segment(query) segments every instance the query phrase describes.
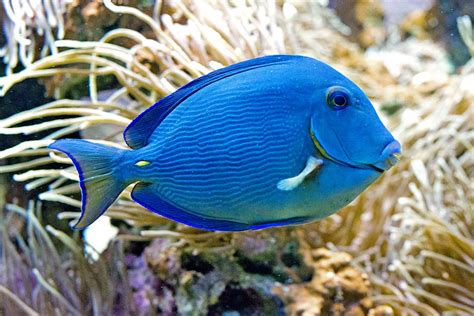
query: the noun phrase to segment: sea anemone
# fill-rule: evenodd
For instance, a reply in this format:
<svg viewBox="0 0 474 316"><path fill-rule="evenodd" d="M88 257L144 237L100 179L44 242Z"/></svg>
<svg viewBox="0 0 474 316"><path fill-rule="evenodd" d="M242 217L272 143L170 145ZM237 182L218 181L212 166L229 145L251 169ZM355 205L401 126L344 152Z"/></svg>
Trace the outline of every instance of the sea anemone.
<svg viewBox="0 0 474 316"><path fill-rule="evenodd" d="M110 249L109 254L95 261L83 254L83 247L80 241L49 225L45 226L37 216L41 214L41 205L31 203L26 210L15 205L7 205L5 212L1 213L2 220L0 226L2 253L0 260L0 303L2 312L7 315L49 315L57 313L64 315L82 315L86 314L103 315L111 315L116 310L120 310L119 314L128 315L134 312L132 293L127 281L128 275L124 266L116 263L124 261L122 249L120 243L115 243ZM21 230L25 230L25 235L19 234Z"/></svg>
<svg viewBox="0 0 474 316"><path fill-rule="evenodd" d="M6 73L11 74L20 61L21 65L25 67L31 65L33 61L39 57L44 57L49 54L54 54L58 52L55 42L56 39L62 39L65 34L64 18L67 4L70 0L35 1L15 0L3 0L3 8L6 17L2 19L3 21L2 25L7 42L5 46L0 51L0 57L3 57L4 62L7 66ZM39 48L40 52L38 57L36 52Z"/></svg>

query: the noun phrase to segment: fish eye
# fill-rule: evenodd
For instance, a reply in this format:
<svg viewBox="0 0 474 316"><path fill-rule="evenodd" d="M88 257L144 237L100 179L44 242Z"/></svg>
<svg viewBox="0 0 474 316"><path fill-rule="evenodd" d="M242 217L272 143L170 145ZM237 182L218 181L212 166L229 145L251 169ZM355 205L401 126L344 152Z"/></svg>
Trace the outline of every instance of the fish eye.
<svg viewBox="0 0 474 316"><path fill-rule="evenodd" d="M348 106L350 102L350 97L349 93L345 88L337 86L335 86L328 89L326 99L327 104L337 110L343 109L344 108Z"/></svg>

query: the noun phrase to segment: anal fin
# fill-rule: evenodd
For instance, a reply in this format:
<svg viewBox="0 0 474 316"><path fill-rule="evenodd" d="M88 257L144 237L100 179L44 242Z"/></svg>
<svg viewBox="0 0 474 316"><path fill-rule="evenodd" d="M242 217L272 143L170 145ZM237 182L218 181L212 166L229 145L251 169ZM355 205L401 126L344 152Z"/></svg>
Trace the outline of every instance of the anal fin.
<svg viewBox="0 0 474 316"><path fill-rule="evenodd" d="M180 223L197 228L215 231L242 231L252 229L248 224L224 220L205 218L182 209L169 203L159 196L158 193L153 184L139 183L134 187L131 198L144 207L160 215Z"/></svg>
<svg viewBox="0 0 474 316"><path fill-rule="evenodd" d="M205 218L179 208L165 201L157 194L157 190L155 190L153 184L139 183L134 187L131 198L144 207L160 215L180 223L200 229L216 231L233 232L249 230L258 230L271 227L273 227L302 224L309 222L312 219L308 217L298 217L268 222L264 222L248 224L237 222L224 220Z"/></svg>

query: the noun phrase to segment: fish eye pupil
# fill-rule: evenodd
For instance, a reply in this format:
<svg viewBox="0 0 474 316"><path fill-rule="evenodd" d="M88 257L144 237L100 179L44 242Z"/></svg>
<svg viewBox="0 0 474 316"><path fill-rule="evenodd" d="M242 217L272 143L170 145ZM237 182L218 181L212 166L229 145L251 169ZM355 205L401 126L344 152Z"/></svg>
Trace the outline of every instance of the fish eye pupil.
<svg viewBox="0 0 474 316"><path fill-rule="evenodd" d="M336 110L340 110L344 109L350 105L350 92L346 89L344 87L338 86L332 86L327 90L326 99L326 103L331 107Z"/></svg>
<svg viewBox="0 0 474 316"><path fill-rule="evenodd" d="M347 102L347 100L345 96L341 95L336 95L338 96L335 96L333 100L334 100L334 104L337 106L345 106Z"/></svg>

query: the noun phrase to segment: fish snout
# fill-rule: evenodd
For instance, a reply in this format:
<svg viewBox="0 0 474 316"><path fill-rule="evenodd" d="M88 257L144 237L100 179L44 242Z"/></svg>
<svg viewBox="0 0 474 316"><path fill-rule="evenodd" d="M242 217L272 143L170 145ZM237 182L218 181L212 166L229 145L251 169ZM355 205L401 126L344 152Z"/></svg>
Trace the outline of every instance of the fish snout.
<svg viewBox="0 0 474 316"><path fill-rule="evenodd" d="M401 156L401 146L399 142L395 140L394 140L388 144L383 150L381 154L381 159L377 162L372 164L372 166L382 172L387 170L394 166L399 160Z"/></svg>

